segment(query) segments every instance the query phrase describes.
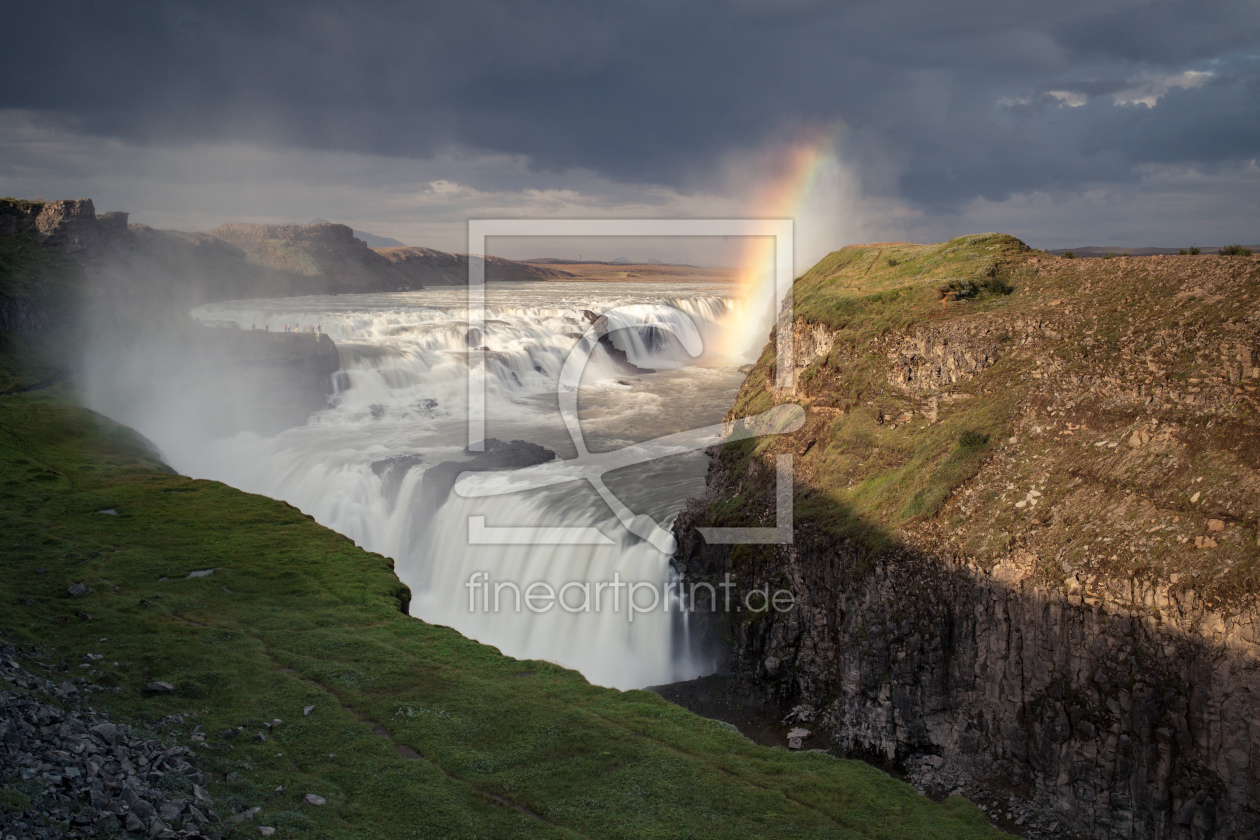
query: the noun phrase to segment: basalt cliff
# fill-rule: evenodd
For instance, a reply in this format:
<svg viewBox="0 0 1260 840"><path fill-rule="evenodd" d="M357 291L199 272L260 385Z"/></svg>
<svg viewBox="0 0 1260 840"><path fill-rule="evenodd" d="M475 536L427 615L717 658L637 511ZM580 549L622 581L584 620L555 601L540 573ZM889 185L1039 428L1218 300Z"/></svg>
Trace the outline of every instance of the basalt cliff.
<svg viewBox="0 0 1260 840"><path fill-rule="evenodd" d="M898 764L921 786L948 794L963 777L984 783L998 802L1021 803L989 811L1004 827L1033 836L1120 838L1246 838L1260 835L1260 628L1257 622L1260 486L1260 258L1214 256L1065 259L1030 250L1012 237L985 234L931 246L888 244L849 247L830 255L795 282L793 327L795 388L776 391L774 336L744 384L729 420L793 401L807 408L807 423L795 433L726 445L714 453L706 493L677 520L678 564L689 581L716 583L729 573L739 590L790 588L797 606L788 612L742 608L717 627L734 681L779 699L803 747L829 747ZM708 545L700 527L775 525L775 463L791 456L795 541L786 545Z"/></svg>

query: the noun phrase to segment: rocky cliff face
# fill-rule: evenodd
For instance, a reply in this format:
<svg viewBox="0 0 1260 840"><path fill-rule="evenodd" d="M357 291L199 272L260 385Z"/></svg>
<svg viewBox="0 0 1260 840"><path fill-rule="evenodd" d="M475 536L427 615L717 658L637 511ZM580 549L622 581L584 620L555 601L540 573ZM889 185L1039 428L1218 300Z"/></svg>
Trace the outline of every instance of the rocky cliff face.
<svg viewBox="0 0 1260 840"><path fill-rule="evenodd" d="M46 331L52 322L51 314L38 303L27 298L6 296L0 295L0 334L7 333L34 334Z"/></svg>
<svg viewBox="0 0 1260 840"><path fill-rule="evenodd" d="M796 392L773 391L773 354L768 351L750 374L733 416L791 400L807 406L808 424L794 435L725 447L712 465L708 494L678 520L679 564L689 579L714 581L729 573L744 592L768 584L796 594L795 610L729 615L730 669L740 678L809 711L812 744L904 762L928 753L942 780L959 771L1031 803L1043 816L1012 828L1110 838L1244 838L1260 834L1260 631L1257 526L1260 259L1187 256L1077 262L1015 251L978 236L926 250L891 245L843 251L797 282ZM772 524L775 456L794 455L795 544L770 547L705 545L697 526ZM1001 278L989 292L939 300L964 271Z"/></svg>
<svg viewBox="0 0 1260 840"><path fill-rule="evenodd" d="M127 214L115 212L97 217L92 199L79 199L44 202L3 199L0 203L0 232L11 234L34 234L39 242L73 252L83 251L97 243L110 232L127 227Z"/></svg>
<svg viewBox="0 0 1260 840"><path fill-rule="evenodd" d="M75 288L78 278L69 255L78 254L100 239L93 203L88 199L51 202L33 202L0 198L0 334L45 334L56 324Z"/></svg>

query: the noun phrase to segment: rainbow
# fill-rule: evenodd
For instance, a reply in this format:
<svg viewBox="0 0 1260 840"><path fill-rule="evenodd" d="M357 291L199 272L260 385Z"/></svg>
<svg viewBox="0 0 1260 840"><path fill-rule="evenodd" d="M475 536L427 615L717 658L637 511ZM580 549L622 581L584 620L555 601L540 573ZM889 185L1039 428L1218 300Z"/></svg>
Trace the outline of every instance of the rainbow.
<svg viewBox="0 0 1260 840"><path fill-rule="evenodd" d="M774 280L774 237L747 237L740 257L736 283L736 304L734 314L723 333L721 350L724 355L747 358L760 352L778 308ZM820 198L815 194L824 173L834 162L834 132L814 131L786 145L780 153L778 171L756 195L754 215L761 218L794 219L799 237L799 220L809 206ZM804 267L796 265L797 273Z"/></svg>

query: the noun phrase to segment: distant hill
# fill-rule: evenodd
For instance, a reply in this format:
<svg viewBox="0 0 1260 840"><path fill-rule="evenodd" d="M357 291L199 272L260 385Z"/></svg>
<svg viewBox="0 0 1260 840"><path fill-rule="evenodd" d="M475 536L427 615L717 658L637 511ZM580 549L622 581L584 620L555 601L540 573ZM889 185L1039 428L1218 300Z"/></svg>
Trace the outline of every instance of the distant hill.
<svg viewBox="0 0 1260 840"><path fill-rule="evenodd" d="M1108 255L1119 256L1126 254L1132 256L1178 255L1184 246L1171 248L1161 247L1086 246L1067 249L1053 249L1048 252L1053 255L1061 256L1070 251L1077 257L1086 258L1095 258L1104 257ZM1218 254L1219 246L1199 246L1202 254ZM1243 246L1249 248L1255 253L1260 253L1260 245Z"/></svg>
<svg viewBox="0 0 1260 840"><path fill-rule="evenodd" d="M377 253L401 271L427 285L466 285L468 277L468 255L450 253L422 247L410 246L377 249ZM565 279L573 276L569 271L524 263L491 256L486 258L486 282L531 281Z"/></svg>
<svg viewBox="0 0 1260 840"><path fill-rule="evenodd" d="M468 257L421 247L406 246L372 249L346 225L322 223L304 226L238 224L220 226L209 233L243 250L248 261L287 274L306 278L312 293L329 292L335 293L414 290L430 285L465 285L468 277ZM488 257L486 278L489 282L561 279L570 275L562 270L529 265L496 257Z"/></svg>
<svg viewBox="0 0 1260 840"><path fill-rule="evenodd" d="M406 247L404 243L388 237L379 236L360 230L354 230L355 237L365 242L372 248L381 248Z"/></svg>
<svg viewBox="0 0 1260 840"><path fill-rule="evenodd" d="M352 229L342 224L322 223L307 225L226 224L209 231L209 235L235 246L243 252L247 261L299 279L299 285L306 287L308 293L338 293L404 290L423 286L422 282L399 271L387 260L371 249L365 241L355 237Z"/></svg>
<svg viewBox="0 0 1260 840"><path fill-rule="evenodd" d="M405 243L399 241L391 238L380 236L360 230L354 230L353 235L357 238L367 243L370 248L406 247ZM312 219L308 225L329 224L333 224L329 220L321 219Z"/></svg>
<svg viewBox="0 0 1260 840"><path fill-rule="evenodd" d="M538 265L550 265L617 266L639 265L668 266L681 268L696 269L701 267L690 264L669 263L654 259L650 259L640 263L633 262L624 257L619 257L611 261L564 259L565 258L534 258L518 261L525 264Z"/></svg>

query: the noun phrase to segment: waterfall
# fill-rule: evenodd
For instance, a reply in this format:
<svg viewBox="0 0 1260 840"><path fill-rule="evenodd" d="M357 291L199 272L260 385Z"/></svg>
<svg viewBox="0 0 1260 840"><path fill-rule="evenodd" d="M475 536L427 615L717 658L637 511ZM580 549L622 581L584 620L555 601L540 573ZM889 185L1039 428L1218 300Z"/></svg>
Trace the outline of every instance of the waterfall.
<svg viewBox="0 0 1260 840"><path fill-rule="evenodd" d="M447 491L461 468L440 466L473 458L467 451L468 349L485 348L487 438L535 443L565 460L575 449L557 411L559 381L566 358L599 315L609 339L594 348L578 391L583 434L591 450L607 450L719 421L740 383L739 359L687 352L675 336L690 328L710 347L738 306L723 288L690 284L533 283L489 286L482 329L471 328L462 290L241 301L200 306L192 315L204 323L250 330L323 331L336 341L342 361L330 405L301 425L267 437L250 431L198 442L165 426L135 422L179 471L288 501L364 547L394 558L398 576L413 589L412 615L455 628L512 656L551 660L580 671L595 683L628 689L696 677L713 666L689 651L669 556L626 530L592 488L576 482L532 492L467 499ZM696 452L629 467L605 477L609 488L629 508L667 527L688 497L702 493L707 457ZM511 534L574 527L586 529L590 539L548 545L508 539Z"/></svg>

